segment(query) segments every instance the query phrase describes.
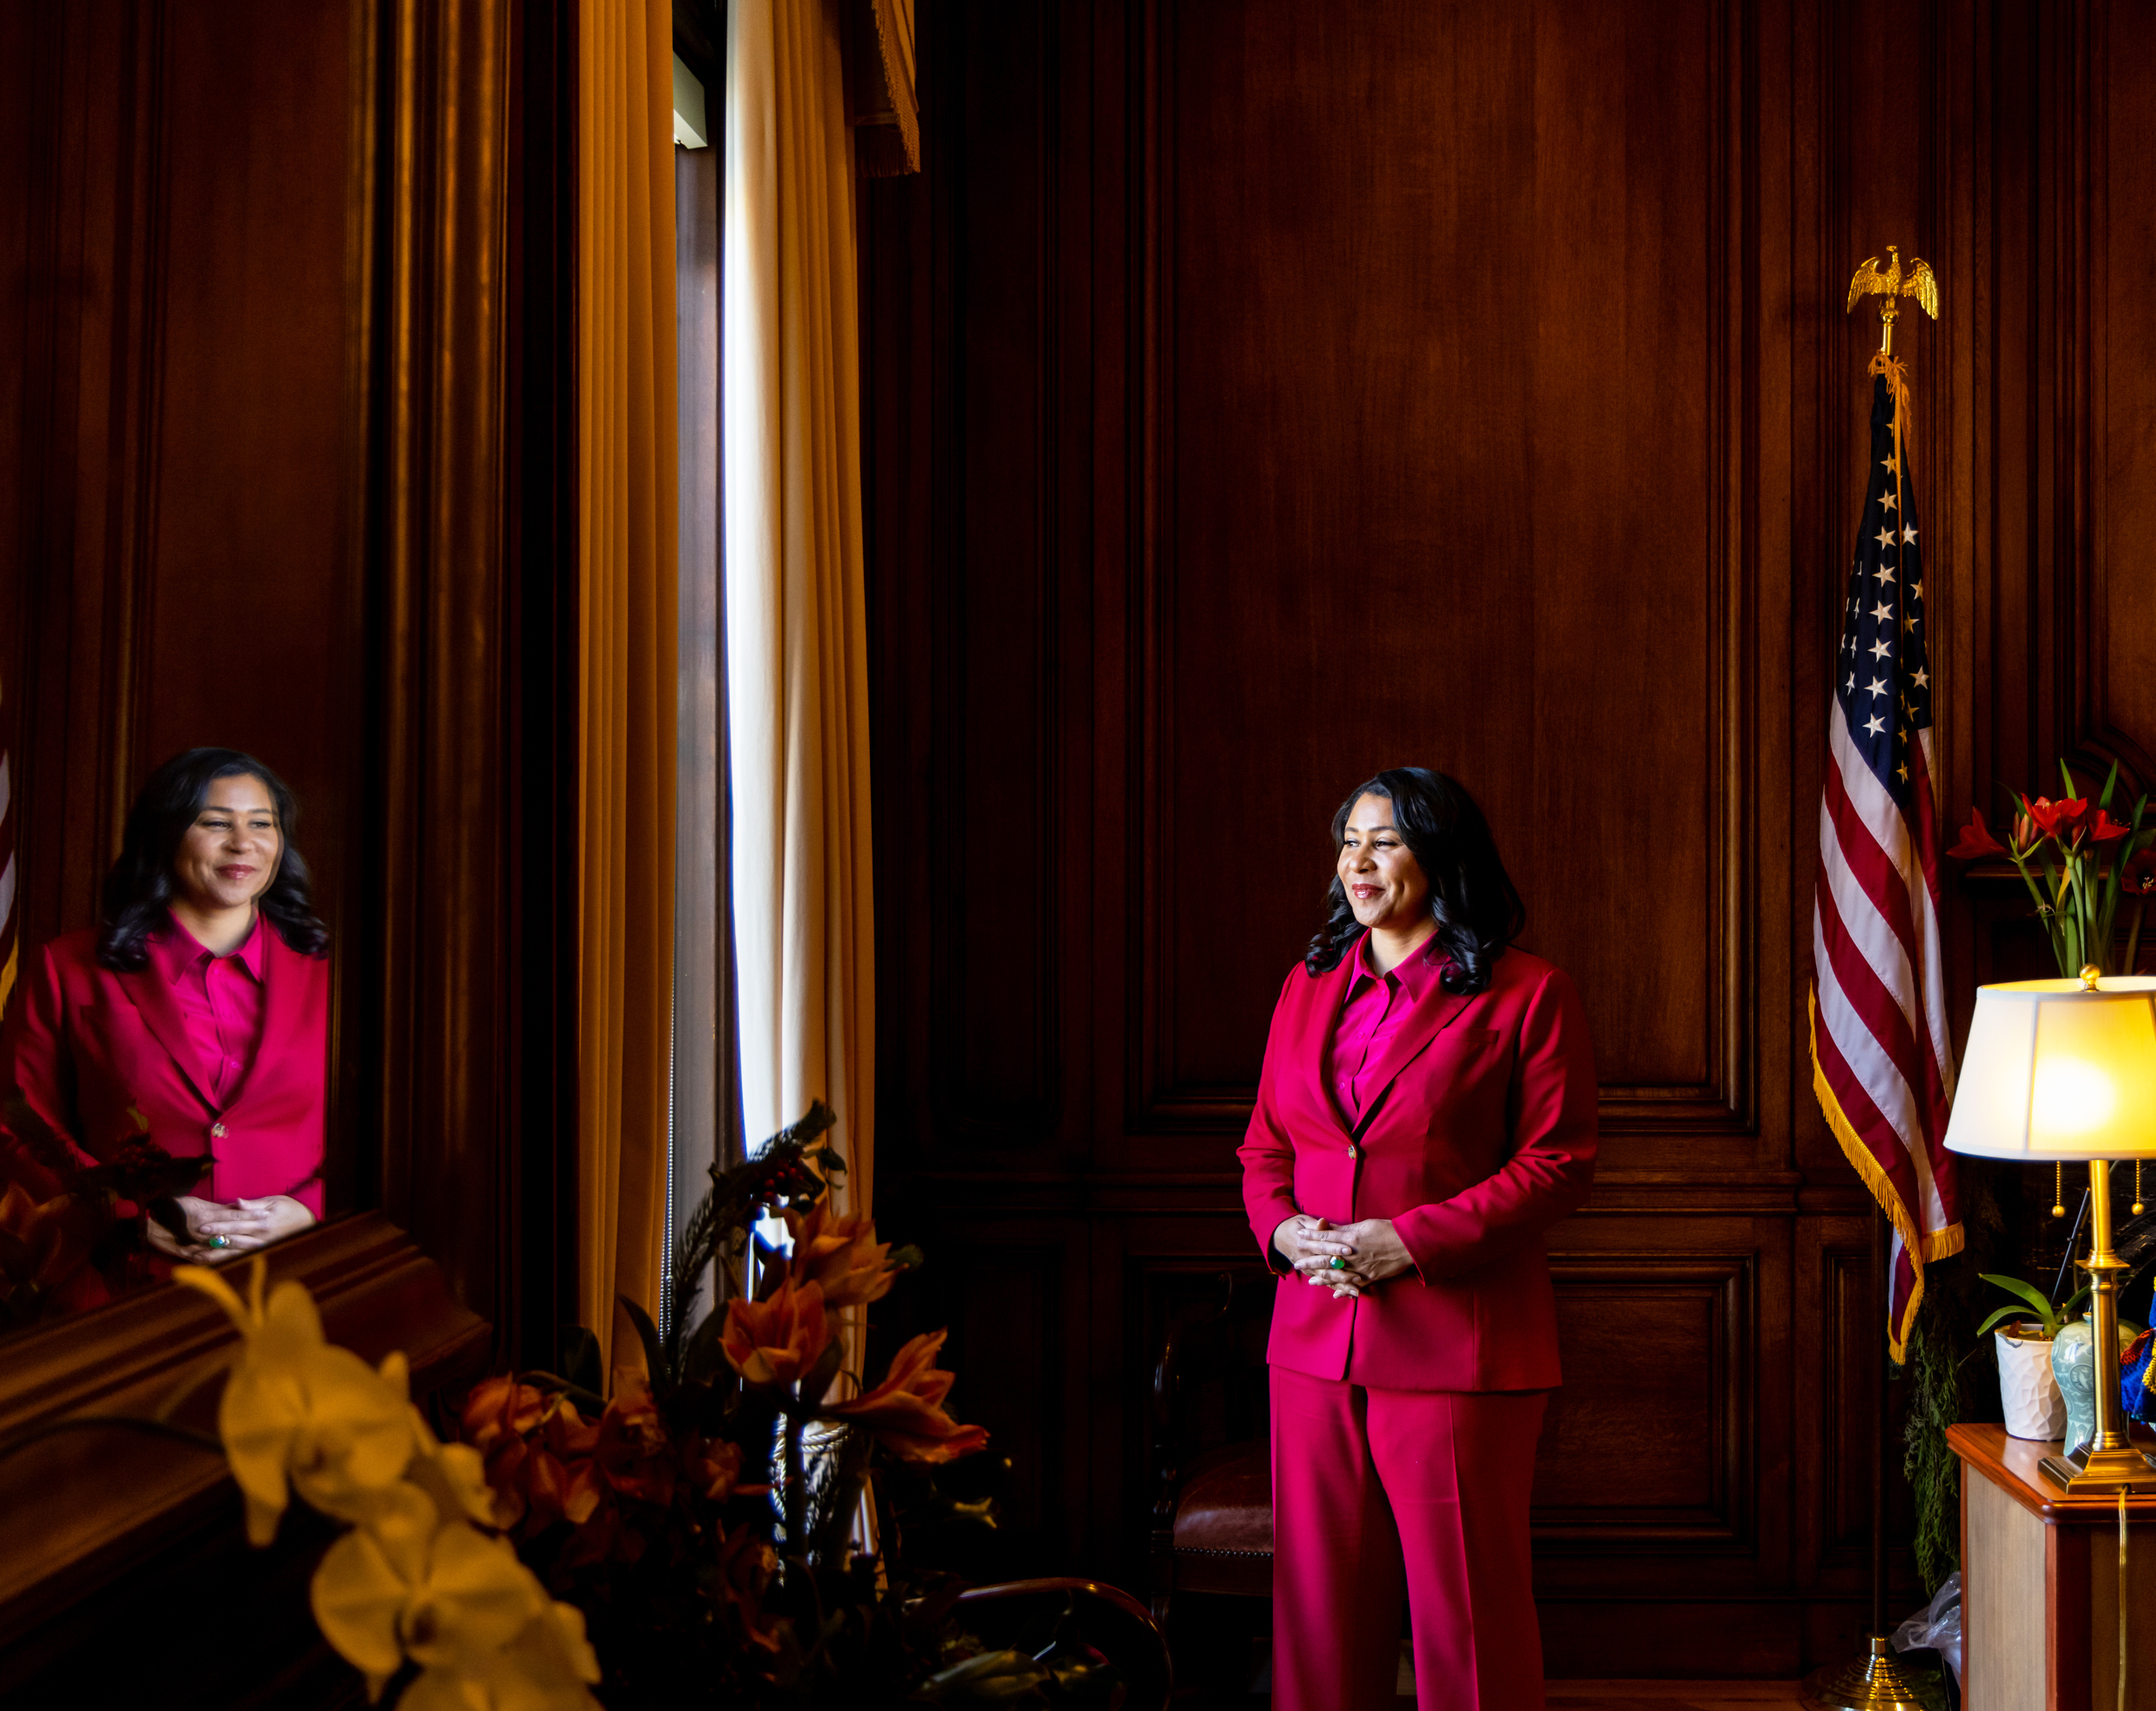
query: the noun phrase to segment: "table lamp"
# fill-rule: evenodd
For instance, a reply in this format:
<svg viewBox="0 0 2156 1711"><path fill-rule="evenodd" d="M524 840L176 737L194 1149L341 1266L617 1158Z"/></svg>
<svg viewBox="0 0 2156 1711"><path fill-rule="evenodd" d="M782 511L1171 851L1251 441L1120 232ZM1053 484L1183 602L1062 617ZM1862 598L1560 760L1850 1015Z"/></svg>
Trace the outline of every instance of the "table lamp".
<svg viewBox="0 0 2156 1711"><path fill-rule="evenodd" d="M2109 1162L2156 1157L2156 976L2101 977L2091 965L2076 980L2030 981L1980 987L1944 1145L1957 1153L2042 1164L2089 1162L2091 1252L2079 1265L2091 1274L2096 1373L2096 1428L2091 1442L2042 1461L2043 1474L2076 1498L2156 1490L2156 1467L2128 1440L2115 1361L2118 1276L2129 1268L2112 1251Z"/></svg>

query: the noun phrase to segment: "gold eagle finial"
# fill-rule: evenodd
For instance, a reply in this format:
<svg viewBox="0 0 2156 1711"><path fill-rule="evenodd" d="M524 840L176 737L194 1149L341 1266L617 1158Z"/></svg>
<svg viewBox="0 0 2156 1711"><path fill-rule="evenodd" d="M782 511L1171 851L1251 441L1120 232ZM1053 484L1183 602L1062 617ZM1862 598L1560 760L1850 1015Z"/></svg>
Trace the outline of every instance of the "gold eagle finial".
<svg viewBox="0 0 2156 1711"><path fill-rule="evenodd" d="M1877 294L1884 298L1880 309L1882 326L1881 355L1890 354L1893 325L1899 314L1897 297L1914 296L1921 309L1935 321L1938 314L1938 289L1936 278L1928 263L1914 256L1905 275L1896 246L1888 246L1889 266L1883 273L1877 268L1877 256L1867 258L1859 267L1852 279L1845 313L1853 309L1862 296Z"/></svg>

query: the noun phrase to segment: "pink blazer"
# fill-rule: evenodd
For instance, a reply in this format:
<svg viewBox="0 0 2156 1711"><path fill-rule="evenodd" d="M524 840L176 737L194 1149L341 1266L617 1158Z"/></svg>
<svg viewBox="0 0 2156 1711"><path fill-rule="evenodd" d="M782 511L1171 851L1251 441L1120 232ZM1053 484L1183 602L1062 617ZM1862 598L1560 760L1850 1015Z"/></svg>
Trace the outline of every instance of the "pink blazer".
<svg viewBox="0 0 2156 1711"><path fill-rule="evenodd" d="M1380 1056L1363 1136L1357 1142L1328 1085L1326 1056L1355 965L1352 954L1320 977L1299 967L1285 981L1272 1022L1255 1108L1241 1152L1249 1222L1271 1267L1286 1272L1269 1239L1281 1221L1301 1212L1342 1224L1374 1217L1391 1219L1415 1266L1350 1300L1286 1274L1278 1286L1268 1354L1270 1362L1310 1375L1391 1390L1540 1390L1561 1382L1554 1298L1541 1233L1587 1198L1596 1147L1596 1077L1583 1009L1569 979L1548 961L1512 948L1494 962L1490 989L1463 998L1432 982Z"/></svg>
<svg viewBox="0 0 2156 1711"><path fill-rule="evenodd" d="M328 963L291 950L264 919L262 1035L245 1081L222 1106L207 1090L173 988L153 968L127 974L107 970L96 961L94 933L65 934L43 948L21 985L13 1023L12 1090L51 1133L68 1141L85 1162L108 1162L124 1144L143 1133L176 1158L207 1154L214 1163L194 1194L218 1201L278 1194L293 1196L322 1216L329 1001ZM14 1156L0 1171L36 1182L44 1171L10 1137Z"/></svg>

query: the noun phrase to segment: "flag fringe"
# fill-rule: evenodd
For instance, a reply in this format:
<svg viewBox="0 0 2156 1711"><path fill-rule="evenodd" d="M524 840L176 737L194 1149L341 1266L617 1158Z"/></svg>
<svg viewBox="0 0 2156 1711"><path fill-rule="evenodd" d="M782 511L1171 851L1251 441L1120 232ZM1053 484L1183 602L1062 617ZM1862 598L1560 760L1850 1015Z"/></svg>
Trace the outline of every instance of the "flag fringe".
<svg viewBox="0 0 2156 1711"><path fill-rule="evenodd" d="M1925 1293L1924 1266L1962 1251L1965 1232L1959 1222L1929 1233L1922 1232L1885 1169L1857 1134L1823 1071L1817 1049L1818 1009L1815 988L1808 993L1808 1040L1815 1093L1823 1114L1847 1159L1880 1205L1914 1259L1915 1280L1909 1300L1898 1322L1889 1319L1889 1356L1897 1364L1904 1363L1908 1336Z"/></svg>

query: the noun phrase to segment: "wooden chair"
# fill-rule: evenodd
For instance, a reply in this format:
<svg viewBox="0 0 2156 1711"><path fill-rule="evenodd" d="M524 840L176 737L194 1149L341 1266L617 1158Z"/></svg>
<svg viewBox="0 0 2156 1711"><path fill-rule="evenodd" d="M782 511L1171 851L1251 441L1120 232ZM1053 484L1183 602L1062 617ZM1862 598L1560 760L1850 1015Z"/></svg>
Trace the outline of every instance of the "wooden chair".
<svg viewBox="0 0 2156 1711"><path fill-rule="evenodd" d="M1154 1367L1153 1408L1153 1463L1159 1480L1152 1535L1152 1598L1154 1617L1165 1628L1175 1594L1189 1592L1269 1599L1272 1592L1272 1528L1265 1346L1275 1286L1269 1273L1220 1273L1217 1300L1196 1320L1172 1327Z"/></svg>
<svg viewBox="0 0 2156 1711"><path fill-rule="evenodd" d="M967 1626L992 1647L1014 1646L1032 1653L1054 1633L1082 1640L1112 1663L1124 1679L1123 1711L1166 1711L1174 1690L1173 1667L1162 1633L1142 1605L1119 1588L1098 1582L1071 1578L1045 1578L972 1587L959 1594L955 1608Z"/></svg>

